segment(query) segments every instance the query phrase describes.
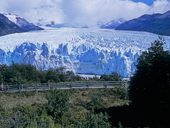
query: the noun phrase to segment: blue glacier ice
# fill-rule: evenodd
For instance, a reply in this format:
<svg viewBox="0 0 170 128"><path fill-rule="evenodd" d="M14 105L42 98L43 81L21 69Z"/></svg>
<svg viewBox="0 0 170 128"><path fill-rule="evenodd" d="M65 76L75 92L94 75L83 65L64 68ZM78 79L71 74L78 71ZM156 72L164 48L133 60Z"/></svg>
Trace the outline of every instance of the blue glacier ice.
<svg viewBox="0 0 170 128"><path fill-rule="evenodd" d="M9 65L13 63L24 64L31 64L35 66L40 69L45 70L51 68L65 67L67 70L71 70L78 74L98 74L96 75L104 74L108 74L114 72L118 73L124 77L128 77L134 73L136 69L137 60L142 51L146 50L151 44L154 40L158 39L158 35L150 33L144 32L122 31L111 30L99 29L71 28L61 28L59 29L45 30L33 32L19 33L4 36L0 37L0 64L5 64ZM164 37L166 42L165 48L170 50L170 37Z"/></svg>

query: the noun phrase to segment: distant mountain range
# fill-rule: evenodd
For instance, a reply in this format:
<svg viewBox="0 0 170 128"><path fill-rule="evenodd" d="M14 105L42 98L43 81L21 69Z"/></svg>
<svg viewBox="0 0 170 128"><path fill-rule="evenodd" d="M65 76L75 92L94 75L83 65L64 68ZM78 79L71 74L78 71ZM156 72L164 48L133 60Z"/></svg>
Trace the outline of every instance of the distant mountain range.
<svg viewBox="0 0 170 128"><path fill-rule="evenodd" d="M120 25L121 24L125 22L125 20L123 19L119 19L117 20L113 20L105 24L102 24L100 27L100 28L105 29L114 29Z"/></svg>
<svg viewBox="0 0 170 128"><path fill-rule="evenodd" d="M2 36L8 34L16 33L25 32L37 30L41 30L43 29L33 24L28 22L28 21L23 18L19 17L20 16L9 14L0 14L0 36Z"/></svg>
<svg viewBox="0 0 170 128"><path fill-rule="evenodd" d="M139 31L143 31L150 32L163 35L167 35L170 36L170 11L167 12L163 14L144 15L138 18L125 22L122 24L120 24L117 28L116 26L116 30L124 30Z"/></svg>
<svg viewBox="0 0 170 128"><path fill-rule="evenodd" d="M170 36L170 11L166 12L167 13L162 14L144 15L138 18L130 20L131 21L125 21L124 19L112 20L112 21L105 24L101 24L100 27L100 28L109 29L124 30L135 31L143 31L150 32L162 35L166 35ZM40 27L28 22L27 20L16 15L8 14L0 14L0 36L8 34L15 33L25 32L37 30L43 30ZM52 23L46 25L46 26L55 28L68 27L80 28L81 27L77 25L73 26L69 26L65 24L56 24L52 22ZM86 28L89 26L84 26L81 28Z"/></svg>

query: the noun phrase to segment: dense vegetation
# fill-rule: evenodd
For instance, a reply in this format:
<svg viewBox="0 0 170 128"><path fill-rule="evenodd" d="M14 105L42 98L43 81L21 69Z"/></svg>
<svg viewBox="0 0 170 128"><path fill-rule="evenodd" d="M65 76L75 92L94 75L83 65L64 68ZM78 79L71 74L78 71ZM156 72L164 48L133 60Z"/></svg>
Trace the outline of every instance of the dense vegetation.
<svg viewBox="0 0 170 128"><path fill-rule="evenodd" d="M96 112L96 109L107 108L114 106L120 106L129 103L125 100L125 96L126 90L123 88L117 88L113 89L98 89L76 90L56 90L42 93L38 92L19 93L15 94L0 94L0 128L111 128L111 123L108 115L104 112Z"/></svg>
<svg viewBox="0 0 170 128"><path fill-rule="evenodd" d="M57 70L51 69L50 69L46 71L42 71L35 68L35 67L31 65L27 65L21 64L23 65L17 64L13 64L9 66L5 65L1 65L0 68L0 83L9 84L15 84L32 83L44 83L53 82L58 83L56 82L72 81L76 81L84 79L80 77L75 75L73 72L69 71L65 72L63 68L55 69Z"/></svg>
<svg viewBox="0 0 170 128"><path fill-rule="evenodd" d="M5 65L0 65L0 83L7 84L15 84L34 83L53 83L71 81L84 81L88 79L86 79L84 78L74 74L72 71L65 71L65 68L51 69L44 71L39 70L35 67L31 65L19 64L13 64L9 66ZM113 74L103 75L99 78L95 77L88 80L95 80L110 81L119 81L121 80L121 76L116 73L111 73Z"/></svg>
<svg viewBox="0 0 170 128"><path fill-rule="evenodd" d="M121 81L122 80L121 76L117 73L113 72L112 74L106 74L108 75L105 74L100 76L100 80L103 81Z"/></svg>

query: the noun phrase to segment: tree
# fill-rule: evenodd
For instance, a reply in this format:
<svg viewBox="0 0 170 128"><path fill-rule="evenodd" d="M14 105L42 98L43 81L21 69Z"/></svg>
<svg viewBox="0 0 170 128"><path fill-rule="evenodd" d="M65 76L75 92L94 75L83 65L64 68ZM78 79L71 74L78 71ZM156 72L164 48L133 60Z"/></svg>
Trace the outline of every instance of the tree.
<svg viewBox="0 0 170 128"><path fill-rule="evenodd" d="M65 113L62 117L62 122L61 127L64 128L111 128L111 123L109 119L109 116L105 113L99 112L101 113L96 113L93 111L86 112L83 110L84 111L76 110L76 113L75 110L70 110L70 111Z"/></svg>
<svg viewBox="0 0 170 128"><path fill-rule="evenodd" d="M111 128L111 125L109 121L108 115L101 113L97 114L91 113L89 115L88 113L86 120L78 127L85 128Z"/></svg>
<svg viewBox="0 0 170 128"><path fill-rule="evenodd" d="M51 69L47 71L46 74L46 82L57 82L55 83L60 82L59 75L53 70Z"/></svg>
<svg viewBox="0 0 170 128"><path fill-rule="evenodd" d="M170 113L170 83L170 53L169 51L165 51L163 47L164 43L164 40L160 38L160 39L151 44L151 46L148 50L148 51L143 52L141 56L139 58L136 72L132 78L131 79L129 90L129 97L131 101L131 104L134 110L136 115L140 116L140 120L142 120L151 125L153 124L162 125L168 124L169 119L167 117Z"/></svg>
<svg viewBox="0 0 170 128"><path fill-rule="evenodd" d="M53 90L55 91L50 91L46 98L47 98L48 102L47 104L47 108L48 114L52 116L56 122L61 123L61 118L65 111L66 112L69 108L69 101L68 92L60 90Z"/></svg>
<svg viewBox="0 0 170 128"><path fill-rule="evenodd" d="M105 81L121 81L121 76L117 73L113 72L113 73L109 75L103 74L105 75L101 75L100 80Z"/></svg>
<svg viewBox="0 0 170 128"><path fill-rule="evenodd" d="M54 122L51 117L47 115L46 111L44 110L42 106L35 106L25 105L21 105L23 106L18 106L13 110L14 116L12 117L13 121L13 123L14 123L12 127L21 128L54 128Z"/></svg>

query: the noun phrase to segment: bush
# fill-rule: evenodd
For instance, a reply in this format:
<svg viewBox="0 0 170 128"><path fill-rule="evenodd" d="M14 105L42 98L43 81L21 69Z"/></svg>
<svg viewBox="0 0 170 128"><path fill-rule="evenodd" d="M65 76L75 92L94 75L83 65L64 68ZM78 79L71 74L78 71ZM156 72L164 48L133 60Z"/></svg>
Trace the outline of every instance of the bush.
<svg viewBox="0 0 170 128"><path fill-rule="evenodd" d="M66 73L63 68L55 69L50 69L46 71L41 71L37 69L33 66L32 65L20 64L13 64L9 66L5 65L0 65L0 84L13 84L11 85L18 84L22 84L39 83L49 83L49 82L53 83L69 81L79 81L84 79L80 77L75 75L72 71L67 71Z"/></svg>
<svg viewBox="0 0 170 128"><path fill-rule="evenodd" d="M47 115L46 110L45 112L44 109L41 109L40 107L41 106L37 107L26 105L22 105L24 106L18 106L18 107L14 109L14 116L13 118L14 126L18 128L54 128L54 122L51 117ZM40 108L41 110L41 111L40 113ZM43 113L42 110L43 111L44 111Z"/></svg>
<svg viewBox="0 0 170 128"><path fill-rule="evenodd" d="M55 91L50 91L47 96L48 97L46 97L48 101L47 106L47 108L48 114L52 116L56 122L61 123L61 118L64 113L68 111L69 107L69 96L68 92L60 90L53 90Z"/></svg>
<svg viewBox="0 0 170 128"><path fill-rule="evenodd" d="M88 103L87 104L86 108L90 110L100 109L104 108L104 102L101 96L99 95L94 94L94 95L91 96L91 101Z"/></svg>
<svg viewBox="0 0 170 128"><path fill-rule="evenodd" d="M121 76L117 73L113 73L109 75L103 74L105 75L101 75L100 80L103 81L121 81L122 80Z"/></svg>
<svg viewBox="0 0 170 128"><path fill-rule="evenodd" d="M111 128L111 125L109 121L108 122L109 118L108 120L108 115L106 114L101 113L97 114L91 113L89 115L88 113L86 120L83 122L82 123L79 127L84 128Z"/></svg>
<svg viewBox="0 0 170 128"><path fill-rule="evenodd" d="M103 113L96 114L92 112L90 113L74 113L77 115L73 115L73 113L71 113L64 116L66 117L64 117L62 126L66 128L111 128L111 123L110 125L109 119L107 114L103 114Z"/></svg>

